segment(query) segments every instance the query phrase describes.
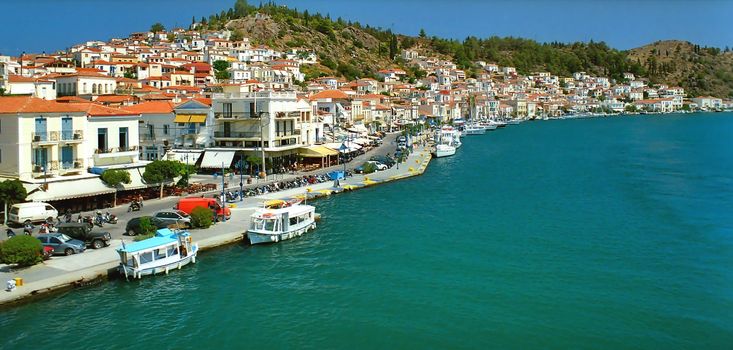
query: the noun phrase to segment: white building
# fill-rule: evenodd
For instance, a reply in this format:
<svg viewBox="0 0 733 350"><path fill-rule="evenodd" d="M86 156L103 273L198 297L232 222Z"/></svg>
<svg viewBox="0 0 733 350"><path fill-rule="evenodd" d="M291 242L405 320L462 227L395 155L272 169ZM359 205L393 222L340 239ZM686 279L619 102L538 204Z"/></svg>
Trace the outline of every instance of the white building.
<svg viewBox="0 0 733 350"><path fill-rule="evenodd" d="M116 85L116 78L95 73L87 73L85 72L55 77L57 96L76 96L89 97L115 93Z"/></svg>

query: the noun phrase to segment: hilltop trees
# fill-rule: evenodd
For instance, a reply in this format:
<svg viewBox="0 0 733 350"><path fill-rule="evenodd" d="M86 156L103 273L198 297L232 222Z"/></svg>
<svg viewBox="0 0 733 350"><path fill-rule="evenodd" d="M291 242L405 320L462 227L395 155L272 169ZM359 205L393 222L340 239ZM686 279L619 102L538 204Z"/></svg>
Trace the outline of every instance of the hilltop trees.
<svg viewBox="0 0 733 350"><path fill-rule="evenodd" d="M153 24L150 29L150 32L155 33L166 31L164 25L159 22L158 22L154 24Z"/></svg>

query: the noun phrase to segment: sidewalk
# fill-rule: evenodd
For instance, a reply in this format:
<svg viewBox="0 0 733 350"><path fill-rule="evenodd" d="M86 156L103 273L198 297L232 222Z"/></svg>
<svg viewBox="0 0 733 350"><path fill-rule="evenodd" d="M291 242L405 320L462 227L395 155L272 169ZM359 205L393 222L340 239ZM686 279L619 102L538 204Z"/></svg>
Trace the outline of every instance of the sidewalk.
<svg viewBox="0 0 733 350"><path fill-rule="evenodd" d="M347 188L353 189L415 176L424 172L431 158L429 151L417 146L402 164L383 171L367 175L356 175L341 181L340 188L334 188L331 181L304 187L270 193L244 199L232 206L232 219L226 222L217 223L207 230L191 230L192 237L199 245L200 249L204 250L242 240L249 226L250 216L266 199L288 199L308 194L310 198L322 197L343 191ZM17 301L25 297L85 283L96 278L107 276L110 271L116 268L119 262L116 250L123 240L127 243L133 241L131 237L122 236L120 231L124 229L124 221L114 226L119 231L115 232L111 247L98 250L90 249L82 254L65 257L55 257L41 264L27 268L12 270L7 266L0 267L0 283L18 276L24 279L24 285L12 292L0 291L0 304ZM146 201L144 210L159 210L172 207L179 197L169 197L164 199ZM370 152L347 164L347 169L357 166L376 153ZM343 169L343 165L329 169L320 169L318 173ZM285 175L285 180L303 175ZM127 210L119 207L112 211ZM110 224L104 228L114 228ZM373 151L381 150L381 146Z"/></svg>

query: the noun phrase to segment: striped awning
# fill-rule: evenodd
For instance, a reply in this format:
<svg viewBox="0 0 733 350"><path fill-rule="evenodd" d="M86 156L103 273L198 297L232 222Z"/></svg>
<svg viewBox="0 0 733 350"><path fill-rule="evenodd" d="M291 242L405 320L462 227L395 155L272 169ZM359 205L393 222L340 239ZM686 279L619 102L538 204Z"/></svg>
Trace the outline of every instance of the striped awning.
<svg viewBox="0 0 733 350"><path fill-rule="evenodd" d="M200 165L200 168L214 168L219 169L223 167L228 168L230 167L236 151L212 150L206 150Z"/></svg>
<svg viewBox="0 0 733 350"><path fill-rule="evenodd" d="M177 123L205 123L207 115L203 114L177 114L174 121Z"/></svg>

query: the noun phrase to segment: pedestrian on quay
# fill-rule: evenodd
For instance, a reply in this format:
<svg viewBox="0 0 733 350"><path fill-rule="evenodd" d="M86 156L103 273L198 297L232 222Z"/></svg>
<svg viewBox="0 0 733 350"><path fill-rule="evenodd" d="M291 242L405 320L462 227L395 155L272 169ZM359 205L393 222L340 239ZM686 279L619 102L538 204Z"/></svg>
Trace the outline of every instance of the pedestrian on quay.
<svg viewBox="0 0 733 350"><path fill-rule="evenodd" d="M143 198L142 194L139 194L138 197L138 201L140 208L143 208Z"/></svg>

